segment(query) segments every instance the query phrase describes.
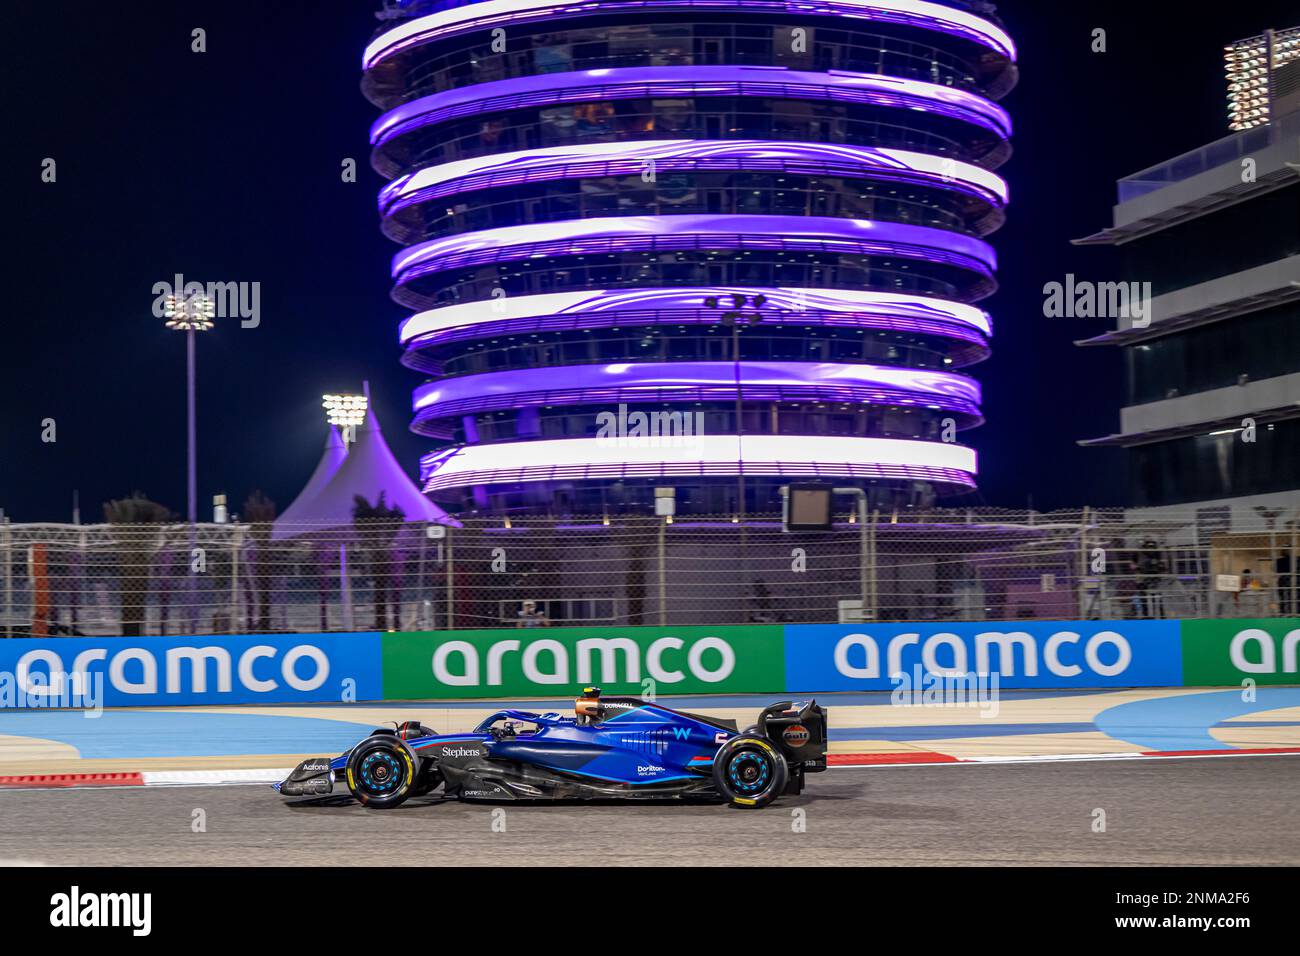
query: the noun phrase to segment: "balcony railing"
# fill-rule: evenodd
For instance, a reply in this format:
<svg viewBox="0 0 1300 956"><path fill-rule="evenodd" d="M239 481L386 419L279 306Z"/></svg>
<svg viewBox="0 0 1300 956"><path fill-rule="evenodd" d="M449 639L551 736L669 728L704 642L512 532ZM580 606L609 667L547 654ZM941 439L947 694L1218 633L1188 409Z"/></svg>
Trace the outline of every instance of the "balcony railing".
<svg viewBox="0 0 1300 956"><path fill-rule="evenodd" d="M1239 132L1118 180L1118 203L1124 203L1229 163L1235 162L1261 150L1280 140L1300 135L1300 112L1285 115L1272 123Z"/></svg>

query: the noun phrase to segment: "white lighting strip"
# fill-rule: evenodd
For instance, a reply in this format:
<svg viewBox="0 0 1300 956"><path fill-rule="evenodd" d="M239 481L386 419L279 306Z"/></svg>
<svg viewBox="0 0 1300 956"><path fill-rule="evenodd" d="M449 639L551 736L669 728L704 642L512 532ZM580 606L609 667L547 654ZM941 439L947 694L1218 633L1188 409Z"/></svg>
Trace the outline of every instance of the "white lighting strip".
<svg viewBox="0 0 1300 956"><path fill-rule="evenodd" d="M618 437L535 441L465 446L427 456L421 461L426 491L499 481L535 481L579 477L588 469L595 478L609 465L629 474L736 474L743 459L745 475L850 475L864 471L878 471L881 475L957 471L973 476L978 472L976 451L958 444L898 439L822 436L751 435L676 435L660 437Z"/></svg>
<svg viewBox="0 0 1300 956"><path fill-rule="evenodd" d="M487 0L440 11L404 22L378 36L367 45L363 57L363 70L369 70L386 58L407 48L474 25L477 21L522 20L553 18L562 13L600 13L601 3L590 0L567 2L560 0ZM917 27L966 35L1012 60L1016 55L1014 43L1008 34L990 21L960 9L924 0L836 0L831 4L791 0L785 4L789 13L830 14L866 20L885 19L880 13L892 14L891 20L908 19ZM671 9L672 3L644 3L649 8ZM736 10L745 10L744 0L736 0Z"/></svg>
<svg viewBox="0 0 1300 956"><path fill-rule="evenodd" d="M818 162L858 165L862 178L870 178L873 173L910 172L937 181L940 186L950 182L984 194L1004 205L1008 202L1007 183L995 173L969 163L913 151L886 148L754 140L653 140L647 141L599 143L531 149L469 158L428 167L394 180L379 192L381 210L430 188L483 173L524 173L572 164L589 164L606 162L668 162L675 159L695 160L706 170L710 160L742 161L755 159L805 163Z"/></svg>

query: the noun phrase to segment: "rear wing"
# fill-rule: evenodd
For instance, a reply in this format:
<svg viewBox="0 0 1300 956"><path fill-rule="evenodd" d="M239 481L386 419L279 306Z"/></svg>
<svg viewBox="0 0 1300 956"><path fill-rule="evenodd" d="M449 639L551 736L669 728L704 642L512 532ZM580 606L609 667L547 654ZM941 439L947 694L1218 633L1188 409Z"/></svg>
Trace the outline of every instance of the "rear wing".
<svg viewBox="0 0 1300 956"><path fill-rule="evenodd" d="M813 700L803 702L779 702L764 709L758 718L757 729L759 734L776 744L791 766L801 766L807 772L817 772L827 769L827 719L825 710Z"/></svg>

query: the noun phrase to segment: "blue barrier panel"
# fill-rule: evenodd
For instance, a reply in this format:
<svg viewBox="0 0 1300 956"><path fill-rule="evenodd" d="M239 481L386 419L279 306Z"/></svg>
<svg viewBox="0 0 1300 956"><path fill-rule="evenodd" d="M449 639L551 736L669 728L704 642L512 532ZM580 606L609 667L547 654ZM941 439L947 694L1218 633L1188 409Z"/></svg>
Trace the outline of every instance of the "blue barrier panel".
<svg viewBox="0 0 1300 956"><path fill-rule="evenodd" d="M785 625L786 683L789 691L891 690L899 685L890 676L900 670L910 679L944 671L966 674L997 674L999 685L1008 688L1081 688L1141 686L1182 686L1182 655L1179 621L1019 621L1015 622L947 622L880 624Z"/></svg>
<svg viewBox="0 0 1300 956"><path fill-rule="evenodd" d="M0 640L0 707L101 706L137 706L382 700L380 634L370 633L176 637L15 639Z"/></svg>

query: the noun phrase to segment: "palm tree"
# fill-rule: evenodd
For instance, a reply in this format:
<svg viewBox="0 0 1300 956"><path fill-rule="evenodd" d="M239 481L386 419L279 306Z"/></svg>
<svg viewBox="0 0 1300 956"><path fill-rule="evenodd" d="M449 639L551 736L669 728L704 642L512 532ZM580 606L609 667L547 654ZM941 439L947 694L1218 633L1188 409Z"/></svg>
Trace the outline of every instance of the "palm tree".
<svg viewBox="0 0 1300 956"><path fill-rule="evenodd" d="M103 507L105 521L120 527L118 556L122 626L122 636L142 636L145 624L147 604L149 569L154 552L146 547L145 528L137 526L161 524L175 520L175 515L166 507L150 500L142 492L134 491L130 497L106 502Z"/></svg>

